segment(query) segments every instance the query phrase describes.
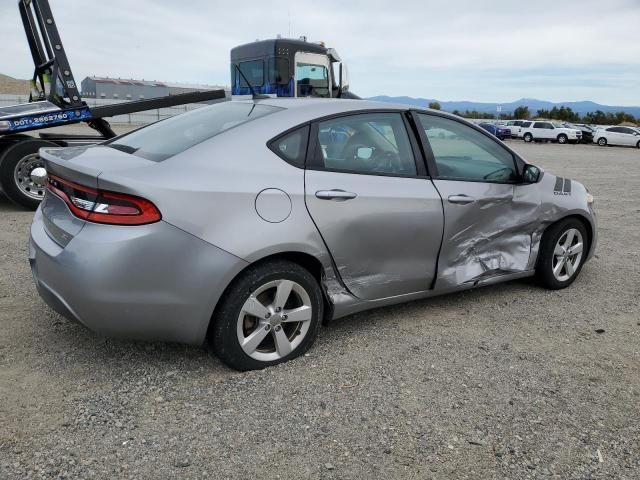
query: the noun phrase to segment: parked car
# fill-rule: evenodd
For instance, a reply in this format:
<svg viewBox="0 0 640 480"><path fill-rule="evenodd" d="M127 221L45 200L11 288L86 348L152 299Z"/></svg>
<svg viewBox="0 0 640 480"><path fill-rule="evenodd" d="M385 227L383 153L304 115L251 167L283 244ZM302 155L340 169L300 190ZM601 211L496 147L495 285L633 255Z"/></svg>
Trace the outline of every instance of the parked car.
<svg viewBox="0 0 640 480"><path fill-rule="evenodd" d="M505 127L503 128L497 125L494 125L490 123L480 123L479 126L487 131L501 140L504 140L511 137L511 131Z"/></svg>
<svg viewBox="0 0 640 480"><path fill-rule="evenodd" d="M602 146L612 145L627 146L634 146L640 149L640 130L629 127L614 126L612 127L597 130L594 135L593 141Z"/></svg>
<svg viewBox="0 0 640 480"><path fill-rule="evenodd" d="M31 178L47 190L34 217L28 254L36 286L43 300L59 313L105 335L209 345L224 363L241 370L261 368L294 358L309 349L323 322L364 310L534 275L543 287L557 290L571 285L594 252L597 234L592 197L581 183L542 171L481 128L450 114L362 100L328 99L264 99L257 101L231 101L197 109L145 127L95 146L40 149L46 168L35 169Z"/></svg>
<svg viewBox="0 0 640 480"><path fill-rule="evenodd" d="M593 142L593 137L595 130L591 127L582 124L578 124L564 123L564 127L575 129L581 131L582 134L581 143L590 144Z"/></svg>
<svg viewBox="0 0 640 480"><path fill-rule="evenodd" d="M505 126L510 130L512 139L513 138L517 138L521 136L520 131L524 120L510 120L508 121L507 121Z"/></svg>
<svg viewBox="0 0 640 480"><path fill-rule="evenodd" d="M566 128L563 124L547 121L534 121L531 125L521 130L522 137L525 142L540 141L556 141L561 144L572 143L578 143L582 137L581 131L573 128Z"/></svg>

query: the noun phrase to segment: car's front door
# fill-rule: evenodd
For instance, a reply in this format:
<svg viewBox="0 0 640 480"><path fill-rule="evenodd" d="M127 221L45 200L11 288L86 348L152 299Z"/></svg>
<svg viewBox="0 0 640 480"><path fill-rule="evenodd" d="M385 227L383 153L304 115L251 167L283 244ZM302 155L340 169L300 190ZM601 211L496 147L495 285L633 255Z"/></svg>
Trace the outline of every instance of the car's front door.
<svg viewBox="0 0 640 480"><path fill-rule="evenodd" d="M445 218L445 227L436 283L437 290L483 280L493 276L527 271L531 249L531 236L536 225L535 221L538 204L535 195L531 195L531 186L518 185L519 176L514 155L501 144L482 132L464 123L435 114L417 113L421 136L428 155L429 171L433 178L433 182L443 199Z"/></svg>
<svg viewBox="0 0 640 480"><path fill-rule="evenodd" d="M417 154L415 141L410 135L402 112L371 112L342 116L318 122L311 130L310 148L305 175L305 192L307 207L333 258L339 274L349 291L359 298L370 300L429 290L435 277L438 253L441 244L443 228L443 210L440 196L425 173L424 164L415 161Z"/></svg>

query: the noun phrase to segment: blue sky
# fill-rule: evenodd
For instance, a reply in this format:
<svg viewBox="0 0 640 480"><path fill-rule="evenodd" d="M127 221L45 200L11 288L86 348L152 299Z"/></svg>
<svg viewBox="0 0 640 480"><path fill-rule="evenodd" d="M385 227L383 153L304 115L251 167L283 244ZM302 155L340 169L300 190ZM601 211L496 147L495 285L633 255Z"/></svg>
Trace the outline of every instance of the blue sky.
<svg viewBox="0 0 640 480"><path fill-rule="evenodd" d="M538 0L534 1L500 0L353 1L316 0L269 2L247 0L241 3L200 0L181 1L167 0L50 0L77 80L89 75L140 78L192 83L228 84L229 50L236 45L279 35L306 36L311 40L322 40L337 49L350 68L351 89L360 95L402 95L450 100L505 102L525 97L554 101L590 100L609 105L640 105L640 0ZM15 0L0 2L0 38L4 39L0 55L0 72L21 78L31 77L32 67Z"/></svg>

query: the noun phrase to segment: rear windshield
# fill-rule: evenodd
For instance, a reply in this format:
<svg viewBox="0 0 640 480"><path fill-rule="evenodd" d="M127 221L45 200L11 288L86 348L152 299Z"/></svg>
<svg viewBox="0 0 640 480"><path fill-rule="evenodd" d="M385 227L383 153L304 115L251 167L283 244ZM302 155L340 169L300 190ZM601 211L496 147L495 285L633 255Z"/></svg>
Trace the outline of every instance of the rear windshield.
<svg viewBox="0 0 640 480"><path fill-rule="evenodd" d="M218 134L237 126L283 109L277 107L251 103L242 103L229 101L207 107L203 107L189 112L172 117L137 130L106 143L105 145L149 160L160 162L184 151Z"/></svg>

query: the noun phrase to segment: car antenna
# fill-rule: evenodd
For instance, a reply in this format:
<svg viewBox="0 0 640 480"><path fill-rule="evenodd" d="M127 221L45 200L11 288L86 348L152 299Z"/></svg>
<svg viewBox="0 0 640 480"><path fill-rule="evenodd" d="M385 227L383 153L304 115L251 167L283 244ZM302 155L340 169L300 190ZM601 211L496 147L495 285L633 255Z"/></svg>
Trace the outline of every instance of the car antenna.
<svg viewBox="0 0 640 480"><path fill-rule="evenodd" d="M261 99L266 99L270 98L269 96L262 94L256 93L256 92L251 84L241 70L238 65L234 63L234 66L244 81L245 81L251 92L253 101L254 100Z"/></svg>

